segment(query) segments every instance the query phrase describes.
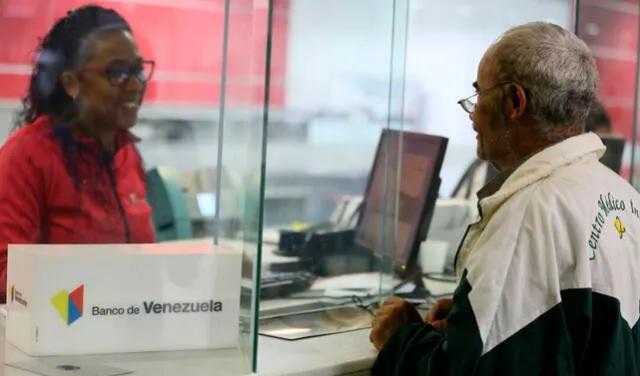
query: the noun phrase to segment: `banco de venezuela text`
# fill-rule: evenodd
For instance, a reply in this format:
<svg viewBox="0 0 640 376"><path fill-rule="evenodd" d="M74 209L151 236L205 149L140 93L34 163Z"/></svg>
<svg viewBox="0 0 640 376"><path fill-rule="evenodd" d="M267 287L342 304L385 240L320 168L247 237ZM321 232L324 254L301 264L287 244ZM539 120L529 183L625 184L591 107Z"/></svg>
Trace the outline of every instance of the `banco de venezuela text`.
<svg viewBox="0 0 640 376"><path fill-rule="evenodd" d="M128 315L151 314L166 314L211 313L220 312L224 309L221 301L208 300L210 301L192 302L175 302L171 303L165 302L145 301L140 305L132 305L128 307L108 307L92 306L91 312L93 316L113 316Z"/></svg>

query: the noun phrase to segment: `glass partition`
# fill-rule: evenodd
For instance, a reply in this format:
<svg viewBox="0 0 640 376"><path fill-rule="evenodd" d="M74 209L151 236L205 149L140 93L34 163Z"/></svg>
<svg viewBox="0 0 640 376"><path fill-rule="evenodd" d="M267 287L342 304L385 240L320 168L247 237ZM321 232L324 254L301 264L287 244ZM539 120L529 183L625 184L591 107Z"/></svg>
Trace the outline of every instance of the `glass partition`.
<svg viewBox="0 0 640 376"><path fill-rule="evenodd" d="M267 125L269 121L269 107L271 103L281 103L282 99L277 83L272 85L281 76L282 54L273 48L273 40L280 40L285 36L281 27L286 26L286 10L279 1L226 0L226 22L223 47L219 125L217 132L218 163L234 182L228 190L222 191L223 178L217 181L217 196L224 198L226 193L234 195L233 200L220 201L214 222L213 242L243 253L241 315L240 323L241 335L241 346L249 360L253 371L257 369L259 286L262 242L264 182ZM238 227L226 228L223 221L228 218L238 221Z"/></svg>
<svg viewBox="0 0 640 376"><path fill-rule="evenodd" d="M111 366L134 372L184 374L188 373L231 376L248 374L256 370L258 289L264 182L264 143L268 106L284 102L283 81L286 57L281 43L272 44L270 40L283 41L288 37L288 8L283 1L219 0L179 3L99 1L92 2L116 10L130 24L141 58L156 62L152 77L144 89L144 101L132 131L141 141L135 144L143 162L148 198L119 192L124 199L151 205L157 251L146 248L145 255L172 253L220 254L220 258L201 260L199 264L178 257L158 270L158 275L168 273L161 284L142 281L121 290L143 294L145 289L158 298L182 301L204 289L208 279L233 271L235 264L225 269L222 259L228 255L238 255L238 283L232 277L225 281L233 312L239 310L239 322L195 312L192 324L184 324L185 334L173 336L181 344L190 336L189 325L201 325L196 332L205 341L195 345L175 345L175 352L109 355L95 355L74 361ZM3 1L0 7L0 72L0 140L8 138L14 116L20 108L20 99L27 89L34 59L40 62L46 54L34 53L39 42L59 17L78 15L70 11L87 3L80 0L57 1L38 0L34 1ZM112 86L110 62L90 63L75 68L87 77ZM165 343L176 328L175 318L150 322L135 322L138 328L147 327ZM226 327L235 330L233 340L220 349L212 350L207 343ZM84 293L85 314L78 325L86 325L95 318L90 314L96 295L86 282ZM25 360L24 354L7 344L5 358L7 362ZM64 36L71 45L75 31L82 33L83 22L68 21L66 26L71 32ZM110 14L101 13L84 19L89 24L117 18ZM128 268L122 268L114 283L125 281ZM68 362L70 357L54 357L43 363ZM114 334L119 328L113 320L134 320L128 317L103 319L114 324ZM124 243L124 238L104 238L103 243ZM116 175L117 184L128 184L134 177L122 178ZM79 201L69 210L84 210ZM77 300L81 290L76 289L69 293ZM47 305L42 312L57 314ZM128 220L135 226L133 217L140 214L136 212ZM110 221L118 221L121 216L115 215Z"/></svg>
<svg viewBox="0 0 640 376"><path fill-rule="evenodd" d="M272 39L274 50L287 51L282 103L270 103L267 137L266 180L263 214L262 270L270 279L261 279L261 315L273 334L274 317L309 310L323 310L336 305L367 305L364 300L400 291L406 282L422 283L422 279L398 269L394 254L402 237L402 213L407 200L403 190L410 184L403 180L403 172L410 164L405 160L408 131L448 138L448 143L434 210L455 214L455 230L445 215L433 215L428 240L421 245L417 263L425 273L451 268L456 247L475 211L475 206L450 200L465 172L476 159L475 140L468 117L455 102L472 93L478 63L484 52L498 36L512 26L531 21L544 20L572 28L574 13L574 1L537 2L533 1L500 1L489 4L453 3L443 1L331 2L293 1L288 4L288 36L285 40ZM357 249L362 223L374 223L378 239L367 244L368 254ZM402 131L401 136L390 142L379 142L384 131ZM285 280L285 274L291 289L276 287ZM366 192L374 191L378 185L381 194L369 196ZM368 218L365 210L375 208L376 214Z"/></svg>
<svg viewBox="0 0 640 376"><path fill-rule="evenodd" d="M404 197L408 183L402 177L408 177L407 169L415 169L411 162L406 160L404 151L408 145L403 132L408 124L411 114L405 114L405 76L408 35L410 0L394 0L391 15L391 32L390 45L387 116L388 121L387 129L398 131L399 136L394 140L378 147L384 147L384 175L382 213L388 213L380 223L380 246L373 250L380 256L378 267L380 274L378 294L381 299L394 293L393 286L388 286L388 279L405 279L412 276L402 274L397 270L396 255L398 244L402 244L407 232L403 226L405 222L402 218L407 211L408 202ZM375 170L372 169L364 205L375 183ZM368 221L364 215L368 208L363 206L361 222ZM409 173L417 174L420 168ZM367 223L362 223L363 228Z"/></svg>
<svg viewBox="0 0 640 376"><path fill-rule="evenodd" d="M271 334L279 332L277 320L284 315L349 306L368 307L377 300L381 290L380 271L392 272L390 260L396 233L399 179L402 155L397 149L403 147L401 132L381 143L383 131L413 130L416 119L405 113L405 84L404 79L406 39L409 1L358 0L354 1L317 1L291 0L282 8L275 7L272 32L271 79L267 137L266 179L263 213L264 228L262 242L261 316L264 320L262 333ZM362 219L361 208L367 185L372 185L376 191L369 205L374 214L366 219L371 230L370 247L360 247L358 225ZM350 329L368 327L371 319L370 313L363 309L363 318ZM340 330L336 321L328 320L326 330ZM280 12L286 27L277 23ZM379 174L373 177L374 163Z"/></svg>
<svg viewBox="0 0 640 376"><path fill-rule="evenodd" d="M412 127L417 131L447 137L449 141L441 173L442 182L434 216L429 229L429 233L420 258L426 273L431 276L430 285L437 286L444 280L452 280L454 258L460 241L464 235L469 223L475 220L477 215L475 194L487 181L489 165L477 159L475 134L468 114L456 103L461 99L474 94L472 83L476 80L477 68L484 53L495 40L510 27L533 21L550 21L572 30L574 0L543 1L528 0L477 2L468 1L454 2L443 0L428 1L416 0L410 2L405 81L405 112L414 114L415 122ZM431 290L434 295L450 293L447 288ZM443 272L443 263L445 275L433 275Z"/></svg>

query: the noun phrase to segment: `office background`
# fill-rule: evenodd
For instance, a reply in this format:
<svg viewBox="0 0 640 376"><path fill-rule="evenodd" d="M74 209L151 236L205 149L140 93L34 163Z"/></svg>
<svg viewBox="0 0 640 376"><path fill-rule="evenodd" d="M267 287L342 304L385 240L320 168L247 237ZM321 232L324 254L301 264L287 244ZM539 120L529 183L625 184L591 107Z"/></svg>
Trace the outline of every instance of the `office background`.
<svg viewBox="0 0 640 376"><path fill-rule="evenodd" d="M345 194L362 194L381 129L389 126L450 137L450 142L443 169L441 195L447 197L475 154L475 137L466 114L457 107L456 101L471 94L477 65L487 46L508 27L534 20L547 20L577 30L596 55L602 77L600 96L613 120L613 131L628 140L622 174L640 184L636 149L638 89L637 65L639 1L623 0L570 1L566 0L493 0L489 2L430 0L393 1L387 0L230 0L226 64L225 63L225 0L186 0L181 2L120 0L97 2L115 8L129 19L145 57L156 60L157 67L136 132L143 140L140 146L147 168L161 165L189 171L217 165L222 85L225 81L225 104L234 110L226 112L223 140L225 167L232 172L256 167L261 143L255 130L261 127L265 107L268 113L266 171L265 226L275 227L295 222L313 222L328 217L337 198ZM1 0L0 13L0 141L10 133L12 118L27 81L34 46L56 17L85 1L73 0ZM265 77L269 76L269 104L264 106ZM274 11L270 29L268 13L270 5Z"/></svg>
<svg viewBox="0 0 640 376"><path fill-rule="evenodd" d="M229 230L220 237L237 237L247 263L242 266L245 279L262 264L258 232L264 228L283 228L298 222L313 223L327 219L343 196L363 194L382 128L413 130L450 138L441 176L440 197L447 198L475 155L475 136L466 113L455 102L472 94L477 66L486 48L509 27L535 20L551 21L576 31L590 45L598 61L602 79L600 96L612 119L614 132L627 140L622 174L640 186L640 158L637 153L638 105L638 69L640 0L331 0L102 0L94 2L117 9L128 19L145 58L156 60L156 71L135 131L143 140L139 146L147 169L161 167L176 170L189 208L195 226L190 236L209 242L211 217L230 221ZM57 17L87 1L79 0L0 0L0 142L8 137L19 100L26 87L35 45ZM241 297L241 341L255 368L255 292ZM261 201L263 175L265 198Z"/></svg>

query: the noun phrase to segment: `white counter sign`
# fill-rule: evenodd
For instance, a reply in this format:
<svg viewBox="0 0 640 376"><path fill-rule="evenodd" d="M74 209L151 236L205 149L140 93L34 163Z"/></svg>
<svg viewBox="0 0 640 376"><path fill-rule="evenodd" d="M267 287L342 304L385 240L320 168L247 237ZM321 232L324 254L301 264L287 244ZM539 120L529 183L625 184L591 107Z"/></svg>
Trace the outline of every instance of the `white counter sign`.
<svg viewBox="0 0 640 376"><path fill-rule="evenodd" d="M8 277L9 297L6 333L7 340L29 355L73 355L105 353L212 349L237 346L239 317L241 253L210 246L204 250L201 244L164 244L160 245L78 246L10 246Z"/></svg>

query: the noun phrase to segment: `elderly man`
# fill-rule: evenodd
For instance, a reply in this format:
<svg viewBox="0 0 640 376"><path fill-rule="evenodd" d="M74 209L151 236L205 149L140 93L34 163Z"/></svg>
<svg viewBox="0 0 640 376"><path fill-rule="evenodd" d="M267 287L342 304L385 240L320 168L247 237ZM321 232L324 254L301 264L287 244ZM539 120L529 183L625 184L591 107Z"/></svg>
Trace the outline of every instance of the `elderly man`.
<svg viewBox="0 0 640 376"><path fill-rule="evenodd" d="M435 375L639 375L640 368L640 195L625 181L598 161L605 148L597 135L584 132L585 120L596 95L598 76L595 62L586 45L573 34L553 24L537 22L517 27L506 32L484 55L478 69L474 95L459 102L470 115L477 138L477 156L489 161L500 173L478 192L480 219L470 226L455 259L459 283L452 300L438 302L421 323L411 305L399 299L387 300L375 318L370 338L380 353L371 374L388 376Z"/></svg>

